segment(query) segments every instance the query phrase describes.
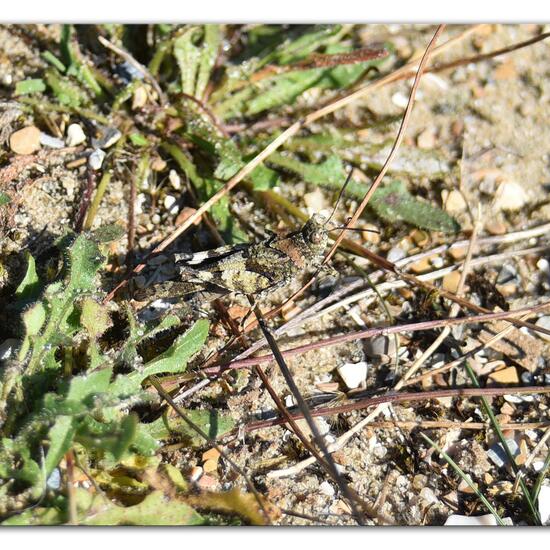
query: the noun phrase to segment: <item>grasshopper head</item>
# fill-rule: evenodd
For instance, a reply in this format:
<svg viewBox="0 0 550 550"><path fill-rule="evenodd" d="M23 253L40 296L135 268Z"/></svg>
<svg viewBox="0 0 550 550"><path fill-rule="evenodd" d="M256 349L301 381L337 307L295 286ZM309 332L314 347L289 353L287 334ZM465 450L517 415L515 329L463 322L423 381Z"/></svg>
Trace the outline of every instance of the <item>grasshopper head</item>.
<svg viewBox="0 0 550 550"><path fill-rule="evenodd" d="M328 241L328 234L325 227L327 221L325 217L319 214L314 214L305 224L302 229L302 234L305 242L308 248L311 252L313 256L320 256L324 251Z"/></svg>

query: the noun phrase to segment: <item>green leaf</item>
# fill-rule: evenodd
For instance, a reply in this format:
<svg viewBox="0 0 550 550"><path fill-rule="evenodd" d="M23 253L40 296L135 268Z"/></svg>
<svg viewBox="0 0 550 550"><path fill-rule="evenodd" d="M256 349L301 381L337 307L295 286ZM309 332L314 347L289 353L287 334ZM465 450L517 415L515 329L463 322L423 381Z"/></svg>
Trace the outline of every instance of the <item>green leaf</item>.
<svg viewBox="0 0 550 550"><path fill-rule="evenodd" d="M39 279L36 270L35 261L32 255L28 251L25 253L27 260L27 270L23 279L15 291L15 295L18 300L28 300L35 297L39 290Z"/></svg>
<svg viewBox="0 0 550 550"><path fill-rule="evenodd" d="M165 415L151 423L143 425L143 429L155 440L165 440L177 437L182 438L190 445L195 446L200 446L205 444L205 439L194 430L180 417L168 418ZM201 428L210 438L215 440L232 430L236 424L231 416L213 410L209 411L203 410L182 410L190 420Z"/></svg>
<svg viewBox="0 0 550 550"><path fill-rule="evenodd" d="M74 419L70 416L59 416L50 430L48 436L50 444L45 461L45 465L46 475L49 476L58 465L65 454L71 447L73 443L73 439L75 432Z"/></svg>
<svg viewBox="0 0 550 550"><path fill-rule="evenodd" d="M199 65L194 96L200 100L203 96L211 76L212 71L214 67L222 40L222 26L218 24L206 24L204 27L204 37L200 55Z"/></svg>
<svg viewBox="0 0 550 550"><path fill-rule="evenodd" d="M342 186L346 179L346 174L342 162L338 156L330 156L324 161L318 164L310 164L299 161L293 157L274 152L269 158L269 162L297 173L304 178L306 182L318 185L323 185L327 184L337 186Z"/></svg>
<svg viewBox="0 0 550 550"><path fill-rule="evenodd" d="M28 79L18 82L17 83L15 89L15 95L25 95L42 92L46 90L46 85L44 81L40 79Z"/></svg>
<svg viewBox="0 0 550 550"><path fill-rule="evenodd" d="M209 323L207 320L201 319L194 324L190 329L176 339L170 348L162 354L148 363L138 371L122 376L118 376L112 385L111 392L115 395L130 395L136 392L140 387L142 382L150 375L165 373L184 373L187 367L187 363L202 347L208 335Z"/></svg>
<svg viewBox="0 0 550 550"><path fill-rule="evenodd" d="M179 67L181 75L181 86L182 92L192 96L195 91L195 87L197 72L201 58L201 50L193 43L199 27L192 26L174 41L173 53Z"/></svg>
<svg viewBox="0 0 550 550"><path fill-rule="evenodd" d="M145 138L142 134L133 132L135 133L130 134L129 137L130 141L135 145L139 147L145 147L150 145L149 141Z"/></svg>
<svg viewBox="0 0 550 550"><path fill-rule="evenodd" d="M44 74L46 82L59 102L63 105L75 108L89 103L89 100L85 93L76 85L71 82L69 78L59 75L55 70L47 69Z"/></svg>
<svg viewBox="0 0 550 550"><path fill-rule="evenodd" d="M79 518L79 525L160 525L171 526L180 525L200 525L204 523L203 518L186 503L173 499L168 500L161 491L156 491L146 496L142 502L136 505L128 507L116 506L99 495L93 496L86 492L79 491L80 510L83 516Z"/></svg>
<svg viewBox="0 0 550 550"><path fill-rule="evenodd" d="M447 233L457 233L460 229L458 222L452 217L442 210L415 198L409 193L404 183L400 181L394 181L389 184L378 189L372 198L369 204L378 215L391 222L402 220L420 228Z"/></svg>

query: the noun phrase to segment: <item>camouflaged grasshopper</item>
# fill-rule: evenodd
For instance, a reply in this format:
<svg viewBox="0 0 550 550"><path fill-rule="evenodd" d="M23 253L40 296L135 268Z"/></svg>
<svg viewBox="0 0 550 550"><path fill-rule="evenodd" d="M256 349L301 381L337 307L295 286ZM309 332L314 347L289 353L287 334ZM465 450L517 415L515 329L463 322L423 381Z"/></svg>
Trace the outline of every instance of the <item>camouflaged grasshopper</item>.
<svg viewBox="0 0 550 550"><path fill-rule="evenodd" d="M321 268L328 239L327 220L323 215L315 214L304 225L301 229L285 236L272 235L267 239L258 243L248 243L222 247L194 254L174 254L173 258L180 280L157 283L136 293L135 297L140 300L152 297L180 296L203 292L216 297L232 293L254 296L255 301L259 301L272 292L285 286L303 271Z"/></svg>

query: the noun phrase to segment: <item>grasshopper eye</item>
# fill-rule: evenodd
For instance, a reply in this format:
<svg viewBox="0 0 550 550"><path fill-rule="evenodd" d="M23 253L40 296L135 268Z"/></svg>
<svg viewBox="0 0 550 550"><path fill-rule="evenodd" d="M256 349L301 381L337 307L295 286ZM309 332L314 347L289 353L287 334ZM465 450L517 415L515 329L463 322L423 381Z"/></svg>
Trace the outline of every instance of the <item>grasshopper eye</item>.
<svg viewBox="0 0 550 550"><path fill-rule="evenodd" d="M322 234L319 232L313 232L310 237L310 241L314 244L320 244L323 238Z"/></svg>

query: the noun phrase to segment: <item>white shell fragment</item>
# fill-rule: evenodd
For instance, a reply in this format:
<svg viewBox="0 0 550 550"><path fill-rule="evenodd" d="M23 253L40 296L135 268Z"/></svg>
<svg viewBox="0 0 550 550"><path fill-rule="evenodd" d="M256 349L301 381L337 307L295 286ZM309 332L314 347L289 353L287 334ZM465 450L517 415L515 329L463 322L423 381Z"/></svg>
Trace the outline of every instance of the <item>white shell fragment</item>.
<svg viewBox="0 0 550 550"><path fill-rule="evenodd" d="M49 135L41 131L40 136L40 144L47 147L55 149L59 149L64 147L65 145L64 141L58 138Z"/></svg>
<svg viewBox="0 0 550 550"><path fill-rule="evenodd" d="M79 124L74 123L70 124L67 130L66 145L69 147L73 147L85 142L86 140L86 136L82 128Z"/></svg>
<svg viewBox="0 0 550 550"><path fill-rule="evenodd" d="M356 363L347 363L337 368L338 373L344 382L348 389L355 389L361 386L365 382L368 371L368 366L367 362L360 362Z"/></svg>
<svg viewBox="0 0 550 550"><path fill-rule="evenodd" d="M538 508L541 520L544 525L550 525L550 485L543 485L540 490L538 498Z"/></svg>
<svg viewBox="0 0 550 550"><path fill-rule="evenodd" d="M104 151L100 149L97 149L92 152L88 158L89 165L93 170L97 170L101 169L104 160L106 155Z"/></svg>
<svg viewBox="0 0 550 550"><path fill-rule="evenodd" d="M448 517L444 525L447 526L496 526L497 524L495 517L491 514L489 514L478 516L468 516L456 515L454 514Z"/></svg>

